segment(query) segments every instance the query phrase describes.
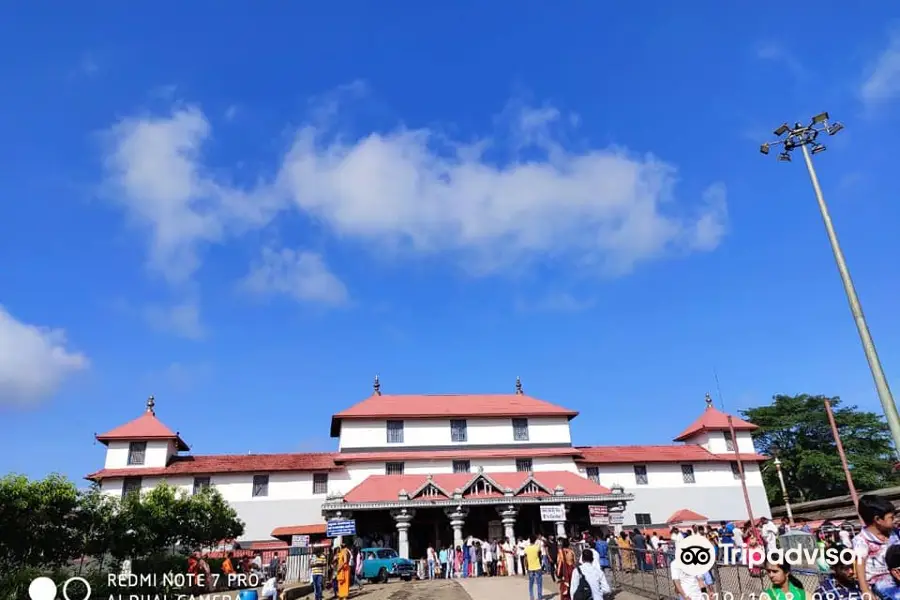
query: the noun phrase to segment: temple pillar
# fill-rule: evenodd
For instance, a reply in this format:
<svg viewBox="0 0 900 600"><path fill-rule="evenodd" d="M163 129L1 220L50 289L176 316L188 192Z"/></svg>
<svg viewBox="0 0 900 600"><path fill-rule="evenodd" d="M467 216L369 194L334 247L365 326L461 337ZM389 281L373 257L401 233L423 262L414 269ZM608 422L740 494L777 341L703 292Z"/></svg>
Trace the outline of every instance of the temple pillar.
<svg viewBox="0 0 900 600"><path fill-rule="evenodd" d="M506 506L501 506L496 509L501 518L501 522L504 528L504 537L509 540L512 545L516 545L515 532L515 525L519 508L513 505L504 505Z"/></svg>
<svg viewBox="0 0 900 600"><path fill-rule="evenodd" d="M464 506L457 506L456 507L445 509L445 512L449 519L453 534L453 542L454 548L463 545L463 528L468 511Z"/></svg>
<svg viewBox="0 0 900 600"><path fill-rule="evenodd" d="M563 520L557 521L555 523L557 538L568 537L566 529L566 518L569 508L566 504L562 503L560 505L563 515ZM564 496L565 492L563 487L558 484L554 490L554 496Z"/></svg>
<svg viewBox="0 0 900 600"><path fill-rule="evenodd" d="M409 559L409 542L408 533L414 514L414 509L398 509L391 512L392 516L395 520L398 533L398 553L400 557Z"/></svg>
<svg viewBox="0 0 900 600"><path fill-rule="evenodd" d="M556 534L557 538L567 537L566 526L566 521L558 521L555 523L556 527Z"/></svg>

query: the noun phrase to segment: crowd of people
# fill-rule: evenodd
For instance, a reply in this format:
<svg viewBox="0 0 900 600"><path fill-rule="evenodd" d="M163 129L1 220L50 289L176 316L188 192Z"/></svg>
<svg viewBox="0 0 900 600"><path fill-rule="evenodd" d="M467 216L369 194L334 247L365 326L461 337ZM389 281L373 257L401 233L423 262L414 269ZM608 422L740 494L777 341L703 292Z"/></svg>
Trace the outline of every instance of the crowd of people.
<svg viewBox="0 0 900 600"><path fill-rule="evenodd" d="M483 541L470 536L461 545L438 548L429 547L426 552L426 575L427 579L511 576L527 576L529 580L529 593L531 600L536 600L543 597L543 576L548 575L559 586L559 600L573 600L574 591L582 584L594 594L588 598L599 600L610 593L610 587L603 569L609 567L609 557L605 537L598 538L596 549L580 550L578 557L568 538L557 538L553 536L536 535L514 543L508 539L502 541L497 539Z"/></svg>
<svg viewBox="0 0 900 600"><path fill-rule="evenodd" d="M743 531L748 548L756 546L766 551L765 574L770 585L762 594L761 600L805 600L809 597L816 600L900 600L900 536L895 518L895 508L889 500L877 495L865 495L859 498L858 511L863 527L854 537L847 529L816 532L816 546L821 550L815 568L828 573L810 596L796 573L796 566L785 560L786 553L781 553L781 560L773 560L780 554L774 553L784 541L783 537L791 528L785 518L780 527L767 519L761 519L759 530ZM702 600L712 596L709 580L703 577L690 576L673 563L671 567L672 578L678 593L684 600ZM824 561L826 549L834 560Z"/></svg>

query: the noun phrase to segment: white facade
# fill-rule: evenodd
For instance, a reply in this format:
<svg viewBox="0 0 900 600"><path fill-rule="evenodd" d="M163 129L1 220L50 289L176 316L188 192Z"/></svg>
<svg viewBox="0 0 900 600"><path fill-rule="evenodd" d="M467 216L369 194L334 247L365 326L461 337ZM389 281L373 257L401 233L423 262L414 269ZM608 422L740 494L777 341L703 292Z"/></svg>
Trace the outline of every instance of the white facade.
<svg viewBox="0 0 900 600"><path fill-rule="evenodd" d="M514 426L511 418L467 418L453 419L466 422L466 442L455 442L452 437L451 419L416 419L402 420L403 426L402 442L389 442L386 420L347 420L342 423L338 447L341 451L363 448L389 449L411 447L475 446L488 447L503 445L567 445L572 443L569 422L566 417L531 417L527 419L528 440L517 440L514 435Z"/></svg>
<svg viewBox="0 0 900 600"><path fill-rule="evenodd" d="M480 468L486 473L515 472L531 448L535 453L530 462L530 471L567 471L593 477L607 489L617 485L636 498L625 509L625 524L662 524L677 510L690 509L714 521L747 518L740 480L726 456L732 454L723 431L700 432L687 445L698 445L724 459L684 463L662 460L643 463L586 465L572 455L573 450L568 417L528 417L526 437L522 435L522 422L518 420L518 435L510 417L453 419L420 419L404 419L400 436L396 423L389 427L387 419L346 419L340 425L339 452L334 454L336 466L329 471L294 471L178 474L159 474L177 455L175 441L147 441L143 465L128 465L129 441L109 440L104 469L99 476L103 492L121 496L125 474L144 491L164 480L190 494L196 485L208 483L220 491L246 524L245 540L268 540L275 527L324 523L321 507L327 496L344 495L372 475L386 475L387 463L403 462L403 474L441 474L454 472L454 461L468 460L472 473ZM757 462L743 462L755 516L771 516ZM750 434L742 431L736 437L741 454L756 454ZM268 476L265 494L254 494L254 476ZM499 456L485 457L476 454L492 447ZM634 467L643 468L647 477L637 477ZM442 452L442 458L427 458L433 452ZM460 435L461 420L465 420L465 436ZM540 456L556 449L559 455ZM141 476L141 469L153 473ZM364 455L378 453L377 459ZM514 456L502 457L506 450Z"/></svg>

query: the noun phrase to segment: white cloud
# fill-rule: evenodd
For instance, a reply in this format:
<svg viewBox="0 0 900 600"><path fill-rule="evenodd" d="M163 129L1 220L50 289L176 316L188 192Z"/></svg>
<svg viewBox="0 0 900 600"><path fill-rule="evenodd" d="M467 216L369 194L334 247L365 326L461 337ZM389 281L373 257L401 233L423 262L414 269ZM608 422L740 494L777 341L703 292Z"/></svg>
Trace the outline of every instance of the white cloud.
<svg viewBox="0 0 900 600"><path fill-rule="evenodd" d="M68 349L64 331L41 328L18 321L0 305L0 405L27 405L36 403L52 395L70 375L89 367L89 362L86 356Z"/></svg>
<svg viewBox="0 0 900 600"><path fill-rule="evenodd" d="M272 179L243 190L231 185L225 177L213 176L201 158L201 145L212 135L208 120L196 107L178 107L168 117L127 119L110 130L109 179L127 212L151 231L150 266L174 282L188 280L200 264L200 247L266 224L281 211L298 210L328 228L333 234L397 252L447 255L472 272L486 274L550 255L609 273L625 273L640 263L669 253L713 249L725 230L724 186L712 186L705 203L679 204L673 199L677 168L651 155L638 155L616 147L575 152L566 148L552 129L564 121L555 109L523 110L513 132L464 142L451 141L434 130L401 128L351 138L335 134L316 121L300 128ZM509 153L509 159L498 163L488 153Z"/></svg>
<svg viewBox="0 0 900 600"><path fill-rule="evenodd" d="M311 252L288 249L277 250L266 248L262 252L262 258L251 270L242 283L242 287L249 292L261 295L281 294L291 297L299 301L338 305L347 302L348 293L344 284L333 274L329 271L321 255Z"/></svg>
<svg viewBox="0 0 900 600"><path fill-rule="evenodd" d="M781 44L773 41L765 41L756 45L756 56L760 59L780 63L790 71L796 77L801 78L805 76L806 70L797 58Z"/></svg>
<svg viewBox="0 0 900 600"><path fill-rule="evenodd" d="M580 299L568 293L555 292L533 301L521 299L516 301L515 306L517 311L526 313L537 312L557 312L568 313L581 312L592 308L595 304L594 300L586 298Z"/></svg>
<svg viewBox="0 0 900 600"><path fill-rule="evenodd" d="M866 104L871 106L883 103L900 97L900 28L893 30L888 45L874 62L867 77L863 83L860 92L860 98Z"/></svg>
<svg viewBox="0 0 900 600"><path fill-rule="evenodd" d="M187 300L168 306L154 305L143 308L143 315L150 325L158 330L174 334L187 339L196 340L202 339L205 333L201 322L199 305L193 300Z"/></svg>

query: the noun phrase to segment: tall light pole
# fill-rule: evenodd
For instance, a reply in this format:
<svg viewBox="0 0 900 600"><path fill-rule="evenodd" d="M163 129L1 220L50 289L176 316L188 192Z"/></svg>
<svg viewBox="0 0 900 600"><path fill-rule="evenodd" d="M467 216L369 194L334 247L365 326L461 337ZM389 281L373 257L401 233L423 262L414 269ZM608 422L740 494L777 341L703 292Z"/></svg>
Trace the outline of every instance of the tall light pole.
<svg viewBox="0 0 900 600"><path fill-rule="evenodd" d="M875 384L892 437L896 456L900 461L900 417L869 330L825 201L811 157L826 149L817 139L822 132L833 135L844 128L839 122L829 123L829 116L827 112L814 116L809 124L797 123L792 127L784 123L773 132L779 139L773 142L764 143L760 148L761 154L768 155L772 147L781 146L782 150L778 155L778 161L791 162L791 152L799 147L802 151L830 243L850 307Z"/></svg>
<svg viewBox="0 0 900 600"><path fill-rule="evenodd" d="M791 506L782 471L780 459L776 456L774 460L774 464L782 493L782 495L790 525L794 526L794 520Z"/></svg>

